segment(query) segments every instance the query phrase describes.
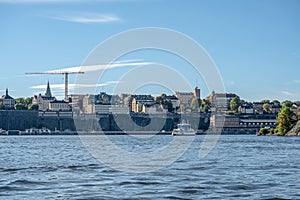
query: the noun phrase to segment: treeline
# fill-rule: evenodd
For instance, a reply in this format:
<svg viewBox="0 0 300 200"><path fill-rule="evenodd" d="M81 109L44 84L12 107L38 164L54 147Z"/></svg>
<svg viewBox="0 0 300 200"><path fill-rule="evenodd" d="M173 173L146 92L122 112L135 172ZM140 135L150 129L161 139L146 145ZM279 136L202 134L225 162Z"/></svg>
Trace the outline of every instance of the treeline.
<svg viewBox="0 0 300 200"><path fill-rule="evenodd" d="M33 98L31 97L27 97L29 98L18 98L17 97L16 102L13 109L16 110L38 110L38 106L37 104L33 104L32 102ZM5 107L1 101L0 104L0 110L5 110Z"/></svg>

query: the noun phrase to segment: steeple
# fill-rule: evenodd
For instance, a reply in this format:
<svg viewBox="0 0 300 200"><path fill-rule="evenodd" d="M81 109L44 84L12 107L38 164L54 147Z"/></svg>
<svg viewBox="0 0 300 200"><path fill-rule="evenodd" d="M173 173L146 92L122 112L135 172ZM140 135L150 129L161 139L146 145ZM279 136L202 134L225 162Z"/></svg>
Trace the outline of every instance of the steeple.
<svg viewBox="0 0 300 200"><path fill-rule="evenodd" d="M6 96L8 96L8 88L6 88Z"/></svg>
<svg viewBox="0 0 300 200"><path fill-rule="evenodd" d="M45 95L47 97L52 97L52 94L51 93L49 81L48 80L47 87Z"/></svg>

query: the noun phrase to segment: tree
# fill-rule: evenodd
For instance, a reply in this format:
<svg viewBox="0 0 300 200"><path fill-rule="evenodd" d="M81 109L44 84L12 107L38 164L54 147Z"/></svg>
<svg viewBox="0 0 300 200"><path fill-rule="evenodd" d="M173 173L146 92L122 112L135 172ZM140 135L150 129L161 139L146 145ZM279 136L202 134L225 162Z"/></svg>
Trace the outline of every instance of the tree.
<svg viewBox="0 0 300 200"><path fill-rule="evenodd" d="M165 103L167 110L168 108L168 112L173 112L173 105L171 101L165 101L165 102L164 105Z"/></svg>
<svg viewBox="0 0 300 200"><path fill-rule="evenodd" d="M230 102L230 110L236 112L234 113L238 113L238 109L241 104L241 101L239 97L237 97L233 98Z"/></svg>
<svg viewBox="0 0 300 200"><path fill-rule="evenodd" d="M202 99L201 104L200 112L208 113L211 107L211 102L207 99Z"/></svg>
<svg viewBox="0 0 300 200"><path fill-rule="evenodd" d="M288 100L286 100L282 102L282 105L287 107L291 108L293 104L293 102Z"/></svg>
<svg viewBox="0 0 300 200"><path fill-rule="evenodd" d="M283 106L281 110L278 114L276 122L277 124L276 130L281 133L284 134L285 134L292 128L293 124L293 119L292 121L293 114L292 110L288 107L287 106Z"/></svg>
<svg viewBox="0 0 300 200"><path fill-rule="evenodd" d="M0 103L0 110L4 110L5 108L5 107L1 101Z"/></svg>
<svg viewBox="0 0 300 200"><path fill-rule="evenodd" d="M269 105L270 101L271 100L261 100L261 103L268 103Z"/></svg>
<svg viewBox="0 0 300 200"><path fill-rule="evenodd" d="M163 103L164 103L166 95L167 94L162 93L164 94L160 94L162 95L156 97L156 102L160 104Z"/></svg>
<svg viewBox="0 0 300 200"><path fill-rule="evenodd" d="M193 111L199 111L199 107L200 109L201 102L200 98L193 98L191 102L190 106Z"/></svg>
<svg viewBox="0 0 300 200"><path fill-rule="evenodd" d="M36 104L29 104L28 106L28 110L38 110L39 106Z"/></svg>
<svg viewBox="0 0 300 200"><path fill-rule="evenodd" d="M32 105L32 98L28 97L29 98L25 98L24 100L24 104L28 109L30 108L28 108L31 103Z"/></svg>
<svg viewBox="0 0 300 200"><path fill-rule="evenodd" d="M16 100L16 104L23 104L24 102L24 98L17 98Z"/></svg>
<svg viewBox="0 0 300 200"><path fill-rule="evenodd" d="M263 103L263 111L266 113L270 113L271 109L271 107L269 103L265 103L264 105Z"/></svg>
<svg viewBox="0 0 300 200"><path fill-rule="evenodd" d="M14 109L17 110L27 110L27 107L22 103L17 103L14 105Z"/></svg>
<svg viewBox="0 0 300 200"><path fill-rule="evenodd" d="M277 100L273 100L272 103L274 103L276 105L280 105L280 102Z"/></svg>

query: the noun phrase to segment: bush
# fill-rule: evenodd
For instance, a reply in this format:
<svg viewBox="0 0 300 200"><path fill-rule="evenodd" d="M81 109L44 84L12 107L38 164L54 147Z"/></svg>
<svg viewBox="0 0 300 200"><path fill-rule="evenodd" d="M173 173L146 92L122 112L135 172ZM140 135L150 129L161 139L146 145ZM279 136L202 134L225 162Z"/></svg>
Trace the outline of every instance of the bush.
<svg viewBox="0 0 300 200"><path fill-rule="evenodd" d="M274 134L275 133L275 129L273 127L270 131L270 134Z"/></svg>
<svg viewBox="0 0 300 200"><path fill-rule="evenodd" d="M269 133L269 130L266 128L261 128L259 132L261 136L262 135L265 135Z"/></svg>

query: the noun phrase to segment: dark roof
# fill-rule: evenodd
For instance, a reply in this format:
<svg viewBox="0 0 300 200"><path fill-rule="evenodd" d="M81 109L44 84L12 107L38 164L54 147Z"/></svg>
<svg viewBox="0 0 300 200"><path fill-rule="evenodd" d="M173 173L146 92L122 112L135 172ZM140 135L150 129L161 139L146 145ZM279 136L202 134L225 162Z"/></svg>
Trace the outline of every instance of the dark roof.
<svg viewBox="0 0 300 200"><path fill-rule="evenodd" d="M43 100L55 100L55 97L41 96Z"/></svg>
<svg viewBox="0 0 300 200"><path fill-rule="evenodd" d="M6 94L2 96L3 101L4 99L9 100L14 100L14 98L12 98L12 97L8 95L8 89L6 89Z"/></svg>
<svg viewBox="0 0 300 200"><path fill-rule="evenodd" d="M154 99L154 97L150 95L131 95L131 97L136 99L138 101L146 101L144 100L149 101L153 101Z"/></svg>
<svg viewBox="0 0 300 200"><path fill-rule="evenodd" d="M170 96L165 96L166 99L173 100L178 100L178 98L177 97L173 95L168 95Z"/></svg>
<svg viewBox="0 0 300 200"><path fill-rule="evenodd" d="M229 93L216 93L215 92L214 97L223 97L230 98L239 97L235 94Z"/></svg>
<svg viewBox="0 0 300 200"><path fill-rule="evenodd" d="M69 103L63 100L55 100L49 103L63 103L67 104Z"/></svg>

